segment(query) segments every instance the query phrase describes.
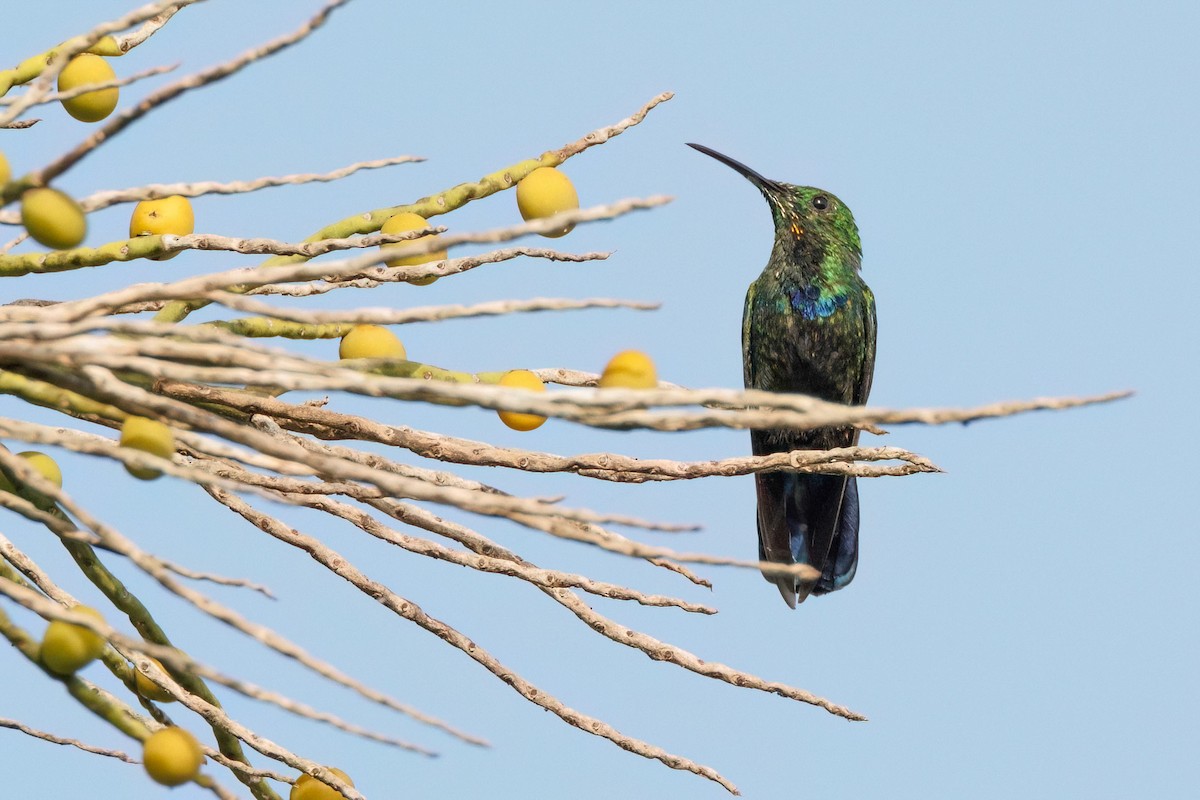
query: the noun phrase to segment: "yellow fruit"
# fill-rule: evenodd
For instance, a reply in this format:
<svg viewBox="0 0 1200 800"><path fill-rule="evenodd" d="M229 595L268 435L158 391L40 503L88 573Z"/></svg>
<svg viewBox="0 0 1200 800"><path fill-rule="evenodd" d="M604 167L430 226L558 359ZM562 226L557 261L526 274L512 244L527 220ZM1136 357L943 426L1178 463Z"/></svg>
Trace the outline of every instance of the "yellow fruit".
<svg viewBox="0 0 1200 800"><path fill-rule="evenodd" d="M51 457L38 451L25 451L17 454L25 459L45 478L61 489L63 483L61 469ZM8 490L12 488L10 483Z"/></svg>
<svg viewBox="0 0 1200 800"><path fill-rule="evenodd" d="M184 196L175 195L164 198L140 201L135 207L131 217L129 232L131 238L136 236L169 234L176 235L186 235L194 232L194 214L189 200Z"/></svg>
<svg viewBox="0 0 1200 800"><path fill-rule="evenodd" d="M173 433L170 427L159 421L137 416L128 416L122 424L120 442L122 446L140 450L170 460L175 452L175 446ZM143 480L152 480L163 474L157 469L126 466L127 471L133 476Z"/></svg>
<svg viewBox="0 0 1200 800"><path fill-rule="evenodd" d="M356 325L342 338L339 348L339 357L343 359L374 358L406 358L406 351L400 340L386 328L378 325Z"/></svg>
<svg viewBox="0 0 1200 800"><path fill-rule="evenodd" d="M5 155L0 151L0 187L8 183L11 178L11 169L8 161Z"/></svg>
<svg viewBox="0 0 1200 800"><path fill-rule="evenodd" d="M58 79L58 92L65 92L85 85L102 83L114 80L116 76L114 71L105 59L96 55L86 53L74 56L61 72ZM116 108L119 96L119 89L114 87L106 89L88 92L62 101L65 110L75 119L86 122L96 122L105 118Z"/></svg>
<svg viewBox="0 0 1200 800"><path fill-rule="evenodd" d="M336 790L317 779L307 774L303 774L296 781L289 794L289 800L344 800L343 796ZM345 772L337 768L325 767L328 771L336 775L352 787L354 783Z"/></svg>
<svg viewBox="0 0 1200 800"><path fill-rule="evenodd" d="M26 451L17 454L29 462L42 476L60 488L62 487L62 475L61 470L55 461L49 456L43 453L35 451ZM14 486L4 474L0 471L0 491L15 493ZM49 508L53 503L48 497L34 498L35 505L42 508Z"/></svg>
<svg viewBox="0 0 1200 800"><path fill-rule="evenodd" d="M103 637L85 627L58 620L52 620L48 626L41 644L40 657L43 664L53 672L60 675L71 675L98 657L104 650L106 641ZM83 613L103 621L102 615L95 609L81 605L76 605L70 610Z"/></svg>
<svg viewBox="0 0 1200 800"><path fill-rule="evenodd" d="M541 383L541 378L526 369L510 369L500 380L499 386L510 386L528 391L541 392L546 391L546 384ZM536 414L522 414L517 411L497 411L500 421L516 431L531 431L535 428L540 428L546 421L546 417Z"/></svg>
<svg viewBox="0 0 1200 800"><path fill-rule="evenodd" d="M141 201L135 207L131 216L129 234L131 238L140 236L169 234L176 235L186 235L194 232L194 213L189 200L184 196L174 195L159 199ZM150 257L154 260L163 261L168 260L178 255L178 251L167 254Z"/></svg>
<svg viewBox="0 0 1200 800"><path fill-rule="evenodd" d="M62 192L48 188L32 188L23 193L21 200L21 210L23 223L30 236L42 245L55 249L68 249L78 246L85 238L87 231L86 217L79 205L69 196Z"/></svg>
<svg viewBox="0 0 1200 800"><path fill-rule="evenodd" d="M409 212L401 212L391 217L381 226L380 233L393 234L417 230L424 230L431 227L425 218L415 213ZM426 263L443 260L449 256L445 249L421 255L390 259L385 263L390 267L414 266ZM425 278L415 279L408 282L417 285L429 285L437 280L436 275ZM386 249L402 249L408 246L407 241L382 245ZM429 236L414 241L425 241Z"/></svg>
<svg viewBox="0 0 1200 800"><path fill-rule="evenodd" d="M537 168L517 184L516 197L521 216L527 221L549 217L561 212L580 208L576 190L569 178L563 173L552 167ZM542 235L551 238L561 237L573 229L574 224L569 224Z"/></svg>
<svg viewBox="0 0 1200 800"><path fill-rule="evenodd" d="M497 385L519 388L539 392L546 392L545 385L537 375L528 370L519 369L506 372ZM518 431L531 431L545 423L546 417L534 414L505 411L496 411L500 419L506 426Z"/></svg>
<svg viewBox="0 0 1200 800"><path fill-rule="evenodd" d="M192 780L198 775L199 769L204 761L204 756L198 740L189 732L181 728L172 726L163 728L150 735L143 743L143 766L154 781L167 786L177 786Z"/></svg>
<svg viewBox="0 0 1200 800"><path fill-rule="evenodd" d="M642 389L655 388L658 382L654 363L644 352L629 349L618 354L611 359L605 368L598 382L599 386L605 388L637 388Z"/></svg>
<svg viewBox="0 0 1200 800"><path fill-rule="evenodd" d="M150 679L140 671L135 670L135 681L138 694L143 697L152 700L160 702L172 702L176 700L171 694ZM163 665L156 659L149 657L147 658L161 669L163 669Z"/></svg>

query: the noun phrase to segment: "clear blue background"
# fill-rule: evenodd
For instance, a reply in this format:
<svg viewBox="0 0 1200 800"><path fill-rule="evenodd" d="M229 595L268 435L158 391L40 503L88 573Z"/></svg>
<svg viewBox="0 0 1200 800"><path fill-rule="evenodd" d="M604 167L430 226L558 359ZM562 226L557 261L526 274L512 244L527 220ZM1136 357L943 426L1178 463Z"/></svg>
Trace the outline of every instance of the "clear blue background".
<svg viewBox="0 0 1200 800"><path fill-rule="evenodd" d="M713 682L601 639L528 585L409 557L321 516L266 507L332 546L574 708L721 771L751 797L1186 797L1197 783L1197 538L1189 451L1196 393L1197 13L1194 3L604 3L403 4L357 0L306 43L152 114L72 170L59 185L78 195L121 186L328 170L356 160L414 153L430 161L323 185L196 201L198 231L298 240L335 218L420 197L561 145L630 114L660 90L677 92L642 125L566 165L586 205L664 192L677 198L665 209L578 229L552 247L617 251L596 264L503 263L431 285L328 296L310 307L399 306L505 298L615 296L663 301L659 312L597 311L414 325L399 331L413 357L457 369L564 366L597 371L614 351L635 345L654 354L665 379L692 386L739 386L741 296L766 259L771 233L767 208L746 181L682 144L704 142L778 179L827 187L851 204L862 230L865 276L879 298L880 338L872 403L888 407L970 405L1005 399L1136 389L1134 399L1102 407L945 428L896 427L884 442L930 455L948 474L863 481L862 566L850 589L789 611L755 572L711 568L711 594L665 572L498 522L452 514L537 562L720 606L713 619L589 598L599 611L711 659L805 688L869 715L853 724L806 705ZM149 549L195 566L268 582L281 600L201 587L382 689L493 741L492 750L473 749L314 680L302 670L150 586L118 558L108 558L188 650L215 666L443 752L439 760L406 755L223 693L233 716L301 754L346 768L369 797L725 797L719 786L626 753L533 707L457 651L390 614L301 555L263 536L183 482L136 483L111 463L57 453L78 499ZM747 558L755 554L751 477L629 487L570 477L466 471L514 493L566 496L569 504L705 526L685 539L638 533L643 540ZM492 413L334 398L332 407L445 433L567 454L611 450L642 456L703 460L747 453L745 433L618 434L553 423L523 436L500 426ZM210 2L188 9L115 67L122 74L178 59L192 72L297 26L316 3ZM135 767L0 731L4 797L164 797ZM8 648L0 650L0 715L98 744L131 748ZM239 256L187 253L174 260L7 281L5 296L67 298L142 281L255 263ZM12 63L129 8L109 0L29 5L6 25L4 59ZM43 164L90 131L52 105L34 130L0 136L16 172ZM43 533L6 516L3 528L85 601L102 602ZM508 193L439 219L457 231L500 226L518 219ZM128 206L95 214L89 244L122 237ZM63 422L4 399L0 413ZM332 359L334 342L290 345ZM40 621L4 605L35 632ZM179 800L212 796L185 786Z"/></svg>

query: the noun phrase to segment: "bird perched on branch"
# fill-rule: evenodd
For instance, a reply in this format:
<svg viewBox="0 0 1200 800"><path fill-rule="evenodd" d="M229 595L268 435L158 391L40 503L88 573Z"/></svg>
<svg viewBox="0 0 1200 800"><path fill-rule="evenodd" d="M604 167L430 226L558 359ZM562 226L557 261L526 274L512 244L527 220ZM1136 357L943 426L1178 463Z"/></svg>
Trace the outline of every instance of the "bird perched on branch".
<svg viewBox="0 0 1200 800"><path fill-rule="evenodd" d="M767 265L749 288L745 301L742 333L745 387L774 392L800 393L843 404L864 405L872 383L876 342L875 297L860 276L862 242L850 208L827 190L772 181L739 162L700 144L688 145L732 168L756 186L769 204L776 236ZM854 578L858 558L859 502L855 477L774 472L756 474L759 560L814 567L806 577L765 573L792 609L809 596L840 590ZM751 431L753 454L760 455L802 449L826 449L856 445L859 431L849 426L808 430L770 429Z"/></svg>

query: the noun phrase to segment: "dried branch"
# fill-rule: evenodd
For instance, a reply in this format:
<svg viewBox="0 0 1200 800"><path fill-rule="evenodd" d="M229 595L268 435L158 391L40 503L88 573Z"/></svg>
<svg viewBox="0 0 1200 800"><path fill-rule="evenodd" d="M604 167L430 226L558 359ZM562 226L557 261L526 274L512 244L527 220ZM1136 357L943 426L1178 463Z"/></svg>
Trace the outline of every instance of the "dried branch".
<svg viewBox="0 0 1200 800"><path fill-rule="evenodd" d="M626 587L594 580L580 575L536 568L526 564L484 555L469 556L421 538L410 536L382 525L358 508L320 496L327 489L364 501L380 499L379 493L366 491L354 484L325 484L320 488L292 479L278 479L252 475L230 463L213 468L216 474L256 485L272 487L278 494L273 498L278 501L319 510L348 521L368 534L413 553L485 572L510 576L547 588L578 588L595 595L620 600L631 600L645 606L676 607L686 611L707 614L717 613L714 608L660 595L648 595ZM427 513L414 508L412 513Z"/></svg>
<svg viewBox="0 0 1200 800"><path fill-rule="evenodd" d="M341 288L369 289L388 283L402 282L410 280L407 268L389 268L385 266L376 266L364 270L357 276L349 276L298 285L265 284L247 292L248 295L284 295L292 297L304 297L326 293ZM445 266L447 274L460 272L485 264L496 263L524 256L554 261L577 262L607 259L612 253L596 252L580 254L572 254L541 248L515 247L494 251L481 255L449 259Z"/></svg>
<svg viewBox="0 0 1200 800"><path fill-rule="evenodd" d="M470 657L529 701L556 715L572 726L609 740L626 750L663 763L672 768L689 771L718 783L732 793L738 794L736 787L713 769L668 752L641 740L622 734L602 721L565 706L561 701L525 680L481 647L447 624L430 616L414 603L392 592L388 587L369 578L352 565L343 555L325 546L316 538L307 536L257 511L233 495L216 489L208 489L210 495L255 526L274 537L303 550L325 567L351 583L366 595L400 616L420 626Z"/></svg>
<svg viewBox="0 0 1200 800"><path fill-rule="evenodd" d="M137 105L117 113L74 148L46 166L29 174L19 182L19 189L47 184L64 173L105 142L154 109L188 91L214 83L232 75L249 65L301 41L323 25L333 11L344 4L348 0L329 0L321 10L296 31L249 50L231 60L186 77L154 92L140 101ZM196 0L176 0L172 2L161 2L144 8L154 16L169 7L178 8ZM24 109L21 104L15 104L7 113L14 120ZM43 75L41 81L57 76L52 63ZM136 22L130 21L112 29L119 30L129 27ZM93 30L88 37L102 31L99 35L109 32L102 27ZM14 188L11 183L4 196L9 197ZM134 19L134 15L129 15L118 22ZM8 115L0 115L0 122L7 121ZM35 96L32 89L25 97ZM144 16L134 21L148 18Z"/></svg>
<svg viewBox="0 0 1200 800"><path fill-rule="evenodd" d="M100 191L76 200L85 212L92 212L114 205L175 196L196 197L213 194L236 194L247 193L273 187L302 185L315 182L330 182L342 179L362 170L372 170L407 163L424 162L424 157L406 155L396 157L359 162L325 173L303 173L272 177L265 177L244 181L224 182L208 181L155 184L117 190ZM20 224L20 214L15 211L0 212L0 224ZM94 90L93 86L79 88L78 92ZM140 73L137 77L144 77L146 73ZM169 68L159 67L160 72Z"/></svg>
<svg viewBox="0 0 1200 800"><path fill-rule="evenodd" d="M0 464L38 492L52 499L98 539L105 549L121 554L166 589L210 616L231 626L279 653L294 660L327 679L351 689L368 699L473 744L485 744L482 740L461 732L444 722L415 710L349 677L333 666L313 656L299 646L265 626L249 621L235 611L175 581L161 565L160 559L142 550L110 526L100 522L52 483L44 479L21 459L0 449ZM71 523L39 511L26 501L0 492L0 503L44 524L58 535L73 538L76 528ZM170 648L135 641L128 646L193 673L215 672L189 658L181 661L181 655ZM232 686L232 678L221 681Z"/></svg>
<svg viewBox="0 0 1200 800"><path fill-rule="evenodd" d="M30 727L18 721L0 717L0 727L13 729L42 740L55 744L72 746L84 751L108 757L115 758L130 764L136 764L141 763L122 751L90 745L75 739L61 737Z"/></svg>
<svg viewBox="0 0 1200 800"><path fill-rule="evenodd" d="M116 53L126 53L147 40L159 30L180 10L188 3L171 3L158 14L144 22L139 28L124 35L113 37Z"/></svg>
<svg viewBox="0 0 1200 800"><path fill-rule="evenodd" d="M411 204L379 209L347 218L326 227L309 237L310 241L370 233L378 230L387 219L401 211L410 211L426 218L447 213L470 202L513 187L533 170L543 166L557 166L570 157L592 146L603 143L642 121L651 109L673 97L673 93L665 92L652 99L633 115L615 124L596 130L557 151L548 151L539 158L526 160L486 176L476 182L463 184ZM189 313L205 305L205 301L179 302L168 304L156 317L160 321L181 322ZM276 266L294 262L303 256L277 256L264 262L264 266ZM549 230L573 218L564 212L546 221ZM439 247L430 246L427 250L410 249L410 254L431 252ZM452 241L443 241L440 246L450 246Z"/></svg>
<svg viewBox="0 0 1200 800"><path fill-rule="evenodd" d="M657 310L662 304L642 301L602 298L571 299L563 298L533 298L526 300L507 300L491 301L470 305L452 305L417 307L404 309L384 308L365 308L352 311L302 311L282 308L231 293L214 292L207 295L213 302L240 311L261 314L272 320L286 320L307 326L320 325L338 325L343 336L352 325L361 324L389 325L530 312L620 308L646 311ZM309 334L302 338L314 338Z"/></svg>
<svg viewBox="0 0 1200 800"><path fill-rule="evenodd" d="M117 44L116 39L106 39L110 34L122 31L158 16L171 8L172 12L199 0L160 0L134 10L116 20L96 26L90 31L67 41L46 52L27 59L13 69L0 72L0 95L5 95L12 86L37 79L30 88L5 111L0 112L0 126L6 126L15 121L29 108L41 102L51 91L52 84L73 56L89 50L102 41L110 41L115 48ZM9 185L3 195L5 203L31 185L45 185L48 177L42 182L13 181L20 187ZM118 52L106 52L114 56Z"/></svg>
<svg viewBox="0 0 1200 800"><path fill-rule="evenodd" d="M1042 410L1059 410L1115 401L1132 395L1127 391L1084 397L1051 398L995 403L967 409L941 408L895 410L835 404L806 395L727 389L584 390L568 393L530 394L477 383L436 381L360 374L342 365L320 363L242 345L234 351L215 344L195 345L176 341L144 340L135 342L85 337L35 345L12 344L10 357L29 365L51 360L79 365L96 364L119 370L130 370L153 378L202 383L230 383L292 391L343 391L362 395L454 405L468 404L493 409L554 416L592 426L622 429L642 428L673 431L718 427L811 429L825 427L919 423L930 424L963 423ZM182 359L239 364L235 366L203 366L179 363ZM420 364L396 362L402 373L420 375ZM68 304L47 309L15 308L11 311L54 313ZM698 411L680 410L689 406L706 406ZM127 354L142 352L155 358Z"/></svg>
<svg viewBox="0 0 1200 800"><path fill-rule="evenodd" d="M126 636L93 617L76 611L64 609L30 590L0 580L0 593L47 619L59 619L88 629L98 634L123 651L145 652L163 661L179 665L190 661L179 652L167 647L146 643ZM265 755L303 770L321 769L320 765L296 755L236 722L218 706L190 693L179 691L175 698L182 704L198 714L216 729L226 731ZM174 688L169 677L144 658L138 668L155 675L169 688ZM363 796L347 786L344 795L355 800L366 800Z"/></svg>
<svg viewBox="0 0 1200 800"><path fill-rule="evenodd" d="M175 64L153 67L122 78L117 78L104 82L81 85L66 91L50 93L32 105L40 105L63 101L95 91L126 86L145 79L172 71L178 68L179 64ZM13 221L13 214L0 214L0 223L19 224L19 217ZM0 97L0 105L11 105L21 98Z"/></svg>
<svg viewBox="0 0 1200 800"><path fill-rule="evenodd" d="M13 277L33 273L52 273L164 255L188 249L219 250L244 253L304 253L306 258L338 250L372 247L384 243L414 240L405 249L407 255L418 255L461 244L502 242L551 230L565 220L580 223L611 219L634 211L647 210L670 202L670 197L656 196L643 199L627 199L613 204L559 214L554 217L477 233L448 234L431 241L431 235L444 231L440 228L394 234L376 234L360 238L331 239L292 243L266 239L243 239L205 234L146 236L113 242L101 247L0 256L0 277ZM132 297L120 305L154 299L204 296L217 289L240 291L286 280L307 280L345 274L353 275L395 255L377 251L340 262L302 265L261 271L256 269L241 269L190 278L170 284L141 284L121 291ZM462 272L473 266L464 260L456 264L449 260L398 269L404 280ZM107 302L112 293L82 301L89 306ZM58 312L78 304L61 303ZM116 306L102 305L97 310L107 311ZM191 290L199 284L205 288Z"/></svg>

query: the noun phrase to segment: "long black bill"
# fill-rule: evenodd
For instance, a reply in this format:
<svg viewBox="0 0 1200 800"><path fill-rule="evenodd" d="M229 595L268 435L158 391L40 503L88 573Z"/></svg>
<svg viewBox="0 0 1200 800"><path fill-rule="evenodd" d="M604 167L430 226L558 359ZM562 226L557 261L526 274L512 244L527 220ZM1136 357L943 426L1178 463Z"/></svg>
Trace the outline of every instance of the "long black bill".
<svg viewBox="0 0 1200 800"><path fill-rule="evenodd" d="M766 178L759 173L740 162L703 145L692 143L686 143L691 147L715 159L733 169L746 178L761 190L776 192L782 188L778 182Z"/></svg>

